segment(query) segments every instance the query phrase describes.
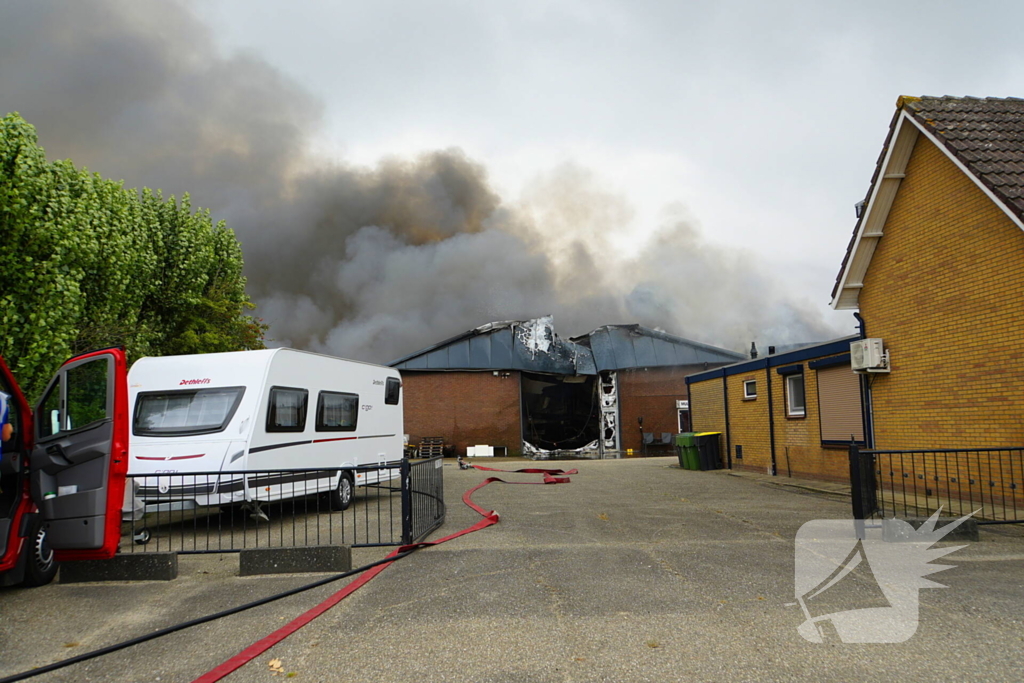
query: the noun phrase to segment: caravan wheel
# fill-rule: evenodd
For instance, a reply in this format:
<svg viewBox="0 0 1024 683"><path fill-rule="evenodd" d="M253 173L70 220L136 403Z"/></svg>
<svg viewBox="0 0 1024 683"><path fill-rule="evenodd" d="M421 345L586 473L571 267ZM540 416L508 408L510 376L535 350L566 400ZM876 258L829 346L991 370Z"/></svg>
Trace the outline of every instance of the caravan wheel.
<svg viewBox="0 0 1024 683"><path fill-rule="evenodd" d="M330 506L332 511L342 511L348 509L352 502L354 495L354 486L350 473L343 473L340 478L336 489L330 493Z"/></svg>

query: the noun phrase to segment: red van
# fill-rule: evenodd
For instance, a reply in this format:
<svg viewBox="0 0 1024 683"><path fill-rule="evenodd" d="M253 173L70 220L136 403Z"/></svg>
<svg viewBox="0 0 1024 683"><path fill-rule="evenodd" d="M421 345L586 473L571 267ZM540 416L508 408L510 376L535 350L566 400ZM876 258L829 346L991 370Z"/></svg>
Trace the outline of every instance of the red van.
<svg viewBox="0 0 1024 683"><path fill-rule="evenodd" d="M60 560L109 559L117 552L126 473L128 466L128 410L126 358L122 349L107 349L77 356L67 361L49 383L33 412L4 361L0 357L0 390L10 395L9 420L15 429L11 438L2 444L0 463L0 585L43 585L53 580Z"/></svg>

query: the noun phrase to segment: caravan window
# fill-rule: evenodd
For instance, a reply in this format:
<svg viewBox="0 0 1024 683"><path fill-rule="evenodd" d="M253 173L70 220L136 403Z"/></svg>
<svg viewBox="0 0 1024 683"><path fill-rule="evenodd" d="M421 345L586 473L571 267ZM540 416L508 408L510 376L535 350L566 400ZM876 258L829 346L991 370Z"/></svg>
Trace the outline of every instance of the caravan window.
<svg viewBox="0 0 1024 683"><path fill-rule="evenodd" d="M401 382L398 378L387 378L385 392L385 404L392 405L397 405L399 402Z"/></svg>
<svg viewBox="0 0 1024 683"><path fill-rule="evenodd" d="M272 387L270 391L266 428L267 432L304 432L306 419L308 398L308 391L304 389L277 387Z"/></svg>
<svg viewBox="0 0 1024 683"><path fill-rule="evenodd" d="M317 412L316 431L354 431L357 425L359 402L359 397L355 394L323 391L319 393Z"/></svg>
<svg viewBox="0 0 1024 683"><path fill-rule="evenodd" d="M235 413L244 393L244 387L227 387L158 392L143 392L138 395L133 420L133 434L143 436L181 436L213 433L224 431Z"/></svg>

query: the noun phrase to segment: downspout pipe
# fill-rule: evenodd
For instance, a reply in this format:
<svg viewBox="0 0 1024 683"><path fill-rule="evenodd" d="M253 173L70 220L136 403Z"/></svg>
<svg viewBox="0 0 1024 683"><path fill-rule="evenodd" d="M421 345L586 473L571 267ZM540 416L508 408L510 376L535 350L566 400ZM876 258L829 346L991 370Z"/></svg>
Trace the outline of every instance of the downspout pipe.
<svg viewBox="0 0 1024 683"><path fill-rule="evenodd" d="M725 434L728 469L732 470L733 466L731 439L731 428L729 416L729 412L728 389L727 390L728 380L727 375L723 372L722 380L723 384L723 399L725 426Z"/></svg>
<svg viewBox="0 0 1024 683"><path fill-rule="evenodd" d="M772 383L772 375L771 366L766 358L765 366L765 370L767 378L768 408L771 466L771 475L775 477L777 473L776 458L775 427L774 422Z"/></svg>

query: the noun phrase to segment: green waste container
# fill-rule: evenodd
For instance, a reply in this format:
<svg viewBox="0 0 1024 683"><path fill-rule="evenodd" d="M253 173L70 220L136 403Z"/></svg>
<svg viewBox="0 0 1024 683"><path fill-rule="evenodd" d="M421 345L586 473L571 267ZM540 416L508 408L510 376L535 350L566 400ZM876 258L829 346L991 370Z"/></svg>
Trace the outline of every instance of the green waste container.
<svg viewBox="0 0 1024 683"><path fill-rule="evenodd" d="M687 450L694 447L694 432L679 433L675 438L676 450L680 468L687 469L691 469L687 464L688 461L686 456Z"/></svg>
<svg viewBox="0 0 1024 683"><path fill-rule="evenodd" d="M684 448L683 459L685 469L696 471L701 470L700 465L699 452L697 446L688 446Z"/></svg>

